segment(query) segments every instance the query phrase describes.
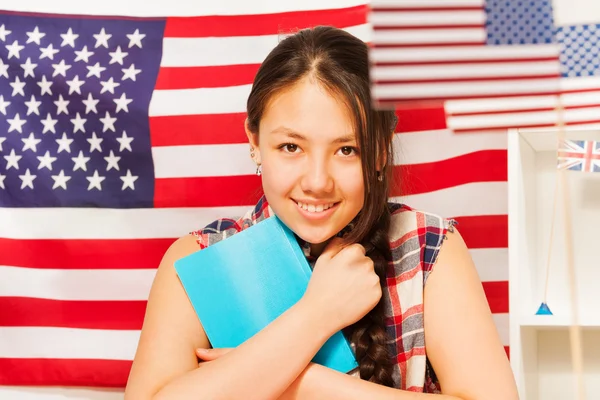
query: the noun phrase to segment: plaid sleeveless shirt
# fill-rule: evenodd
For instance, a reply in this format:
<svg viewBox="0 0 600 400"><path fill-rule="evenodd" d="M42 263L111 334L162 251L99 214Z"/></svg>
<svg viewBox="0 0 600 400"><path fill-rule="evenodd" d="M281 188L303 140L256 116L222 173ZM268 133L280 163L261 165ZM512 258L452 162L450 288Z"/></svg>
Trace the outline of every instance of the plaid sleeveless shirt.
<svg viewBox="0 0 600 400"><path fill-rule="evenodd" d="M395 361L393 375L394 387L403 390L430 393L441 393L439 382L427 357L424 330L423 305L424 289L427 278L432 271L447 231L452 232L456 221L425 212L418 211L404 204L388 203L391 216L389 236L392 259L386 271L386 284L382 291L387 333L390 340L388 347ZM201 249L211 245L272 216L273 212L263 195L256 205L240 218L224 218L214 221L202 229L193 232ZM316 260L310 256L310 244L298 240L312 268ZM358 376L358 370L350 375ZM343 235L347 227L339 235Z"/></svg>

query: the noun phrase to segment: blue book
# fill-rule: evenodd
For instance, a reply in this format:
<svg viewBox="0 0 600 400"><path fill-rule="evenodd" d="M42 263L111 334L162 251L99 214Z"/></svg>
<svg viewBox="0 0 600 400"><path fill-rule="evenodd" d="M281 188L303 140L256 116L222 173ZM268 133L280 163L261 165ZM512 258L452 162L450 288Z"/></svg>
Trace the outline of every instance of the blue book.
<svg viewBox="0 0 600 400"><path fill-rule="evenodd" d="M175 269L213 348L235 348L257 333L301 299L307 287L312 271L292 231L275 215L223 240L180 259L174 263ZM338 331L327 340L311 361L347 374L358 366L353 351L342 332Z"/></svg>

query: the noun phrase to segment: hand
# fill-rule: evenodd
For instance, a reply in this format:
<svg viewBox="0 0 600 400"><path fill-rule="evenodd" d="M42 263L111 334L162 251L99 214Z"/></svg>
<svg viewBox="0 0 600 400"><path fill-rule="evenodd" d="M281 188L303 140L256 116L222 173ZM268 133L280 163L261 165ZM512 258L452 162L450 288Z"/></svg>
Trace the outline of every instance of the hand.
<svg viewBox="0 0 600 400"><path fill-rule="evenodd" d="M205 362L215 360L231 351L233 348L216 348L218 349L210 348L211 349L198 348L195 352L197 357L203 361L199 363L199 367Z"/></svg>
<svg viewBox="0 0 600 400"><path fill-rule="evenodd" d="M366 256L364 247L359 244L352 244L342 248L342 239L337 237L332 239L317 260L313 272L303 299L309 306L311 310L316 310L323 315L323 320L333 333L358 321L372 309L379 301L382 295L380 280L374 269L374 262Z"/></svg>

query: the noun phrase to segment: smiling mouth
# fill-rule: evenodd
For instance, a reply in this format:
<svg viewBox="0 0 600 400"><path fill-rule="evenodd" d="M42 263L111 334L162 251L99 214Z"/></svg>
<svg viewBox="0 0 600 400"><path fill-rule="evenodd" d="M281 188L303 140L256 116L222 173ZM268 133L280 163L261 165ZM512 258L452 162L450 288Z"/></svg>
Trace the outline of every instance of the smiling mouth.
<svg viewBox="0 0 600 400"><path fill-rule="evenodd" d="M294 200L294 201L298 206L298 207L303 209L303 210L308 212L317 214L325 211L336 206L340 202L333 202L325 204L320 204L318 205L303 203L299 201Z"/></svg>

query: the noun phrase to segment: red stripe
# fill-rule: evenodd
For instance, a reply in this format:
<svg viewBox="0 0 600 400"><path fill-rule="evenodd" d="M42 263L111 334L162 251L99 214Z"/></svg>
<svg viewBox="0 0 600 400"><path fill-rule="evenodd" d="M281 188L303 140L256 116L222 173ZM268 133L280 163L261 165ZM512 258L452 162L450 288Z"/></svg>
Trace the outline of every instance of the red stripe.
<svg viewBox="0 0 600 400"><path fill-rule="evenodd" d="M483 287L492 313L508 313L509 310L508 281L499 281L497 282L482 282Z"/></svg>
<svg viewBox="0 0 600 400"><path fill-rule="evenodd" d="M149 117L151 140L151 146L158 146L197 145L206 144L230 144L245 143L248 141L244 129L244 121L247 113L242 113L214 114Z"/></svg>
<svg viewBox="0 0 600 400"><path fill-rule="evenodd" d="M402 109L402 108L396 110L396 114L398 117L398 123L396 128L396 132L411 132L432 130L447 129L445 110L443 104L441 103L435 107Z"/></svg>
<svg viewBox="0 0 600 400"><path fill-rule="evenodd" d="M164 21L165 17L138 17L117 15L119 16L111 15L101 15L79 14L58 14L34 12L9 11L5 10L1 10L0 15L10 15L30 17L53 18L57 18L64 19L69 18L73 19L94 20L108 20L131 21Z"/></svg>
<svg viewBox="0 0 600 400"><path fill-rule="evenodd" d="M243 176L203 177L191 178L169 178L157 179L155 185L155 207L210 207L243 206L254 205L262 195L261 178L255 175L245 175Z"/></svg>
<svg viewBox="0 0 600 400"><path fill-rule="evenodd" d="M495 131L505 131L510 128L534 128L553 127L558 123L539 123L535 124L513 123L513 124L493 126L487 126L489 127L481 126L473 128L457 129L453 129L453 132L458 133L464 133L488 131L492 130ZM566 125L576 124L572 122ZM579 122L582 123L588 123L586 122Z"/></svg>
<svg viewBox="0 0 600 400"><path fill-rule="evenodd" d="M530 58L520 58L500 59L502 58L494 59L479 59L457 60L420 61L404 62L377 62L372 65L377 66L410 66L433 65L440 65L481 64L490 64L513 63L527 63L551 61L557 61L558 57L534 57Z"/></svg>
<svg viewBox="0 0 600 400"><path fill-rule="evenodd" d="M561 76L558 74L545 74L547 75L515 76L495 76L463 78L436 78L432 79L396 80L375 80L374 83L379 85L392 84L412 84L435 83L445 83L468 82L502 81L511 80L526 80L528 81L534 79L538 80L549 79L557 80Z"/></svg>
<svg viewBox="0 0 600 400"><path fill-rule="evenodd" d="M393 30L432 30L439 29L450 30L455 29L474 28L478 28L483 29L485 25L479 24L466 24L462 25L421 25L417 26L401 25L374 25L372 29L380 31Z"/></svg>
<svg viewBox="0 0 600 400"><path fill-rule="evenodd" d="M165 252L176 239L50 239L12 239L0 238L0 265L23 267L59 269L112 269L125 268L129 269L148 268L156 268Z"/></svg>
<svg viewBox="0 0 600 400"><path fill-rule="evenodd" d="M427 163L397 166L393 169L396 186L392 191L391 196L398 196L425 193L473 182L502 182L507 180L507 150L484 150L463 155L446 160Z"/></svg>
<svg viewBox="0 0 600 400"><path fill-rule="evenodd" d="M467 112L449 113L448 115L451 117L474 116L475 115L491 115L504 114L511 115L517 113L541 112L546 111L552 111L556 109L553 107L541 107L539 108L521 109L499 110L487 111ZM572 107L575 108L584 108L582 107Z"/></svg>
<svg viewBox="0 0 600 400"><path fill-rule="evenodd" d="M504 346L504 349L508 358L510 359L510 347L508 346Z"/></svg>
<svg viewBox="0 0 600 400"><path fill-rule="evenodd" d="M11 311L0 313L0 326L31 326L60 327L86 329L141 330L147 301L71 301L17 297L0 297L0 309Z"/></svg>
<svg viewBox="0 0 600 400"><path fill-rule="evenodd" d="M481 216L475 216L455 217L458 223L457 228L464 240L468 248L473 249L498 248L508 248L508 215L483 215Z"/></svg>
<svg viewBox="0 0 600 400"><path fill-rule="evenodd" d="M161 67L157 78L156 87L157 90L165 90L197 88L209 88L224 87L251 84L253 81L260 64L247 64L243 65L206 66L202 67Z"/></svg>
<svg viewBox="0 0 600 400"><path fill-rule="evenodd" d="M340 28L364 24L367 22L367 4L353 7L337 9L321 10L299 11L268 14L257 14L221 16L183 17L168 17L165 29L165 37L222 37L260 35L272 35L318 25L332 25Z"/></svg>
<svg viewBox="0 0 600 400"><path fill-rule="evenodd" d="M33 386L83 386L124 388L132 365L132 361L84 359L30 359L0 358L0 385Z"/></svg>

